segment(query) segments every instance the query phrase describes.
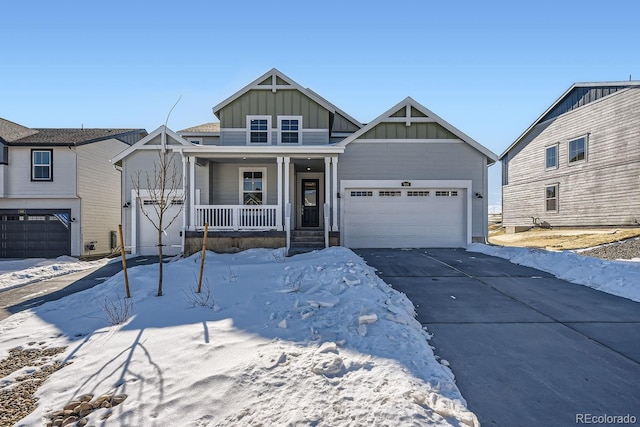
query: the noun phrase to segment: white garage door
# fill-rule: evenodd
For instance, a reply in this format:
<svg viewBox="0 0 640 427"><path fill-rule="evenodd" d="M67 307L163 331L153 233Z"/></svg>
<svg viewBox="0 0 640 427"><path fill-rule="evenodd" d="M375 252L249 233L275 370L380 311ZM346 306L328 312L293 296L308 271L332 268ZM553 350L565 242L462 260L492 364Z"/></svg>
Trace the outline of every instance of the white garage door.
<svg viewBox="0 0 640 427"><path fill-rule="evenodd" d="M344 198L344 220L343 227L344 245L351 248L406 248L429 247L466 247L466 189L375 189L359 188L346 190Z"/></svg>
<svg viewBox="0 0 640 427"><path fill-rule="evenodd" d="M158 255L158 229L153 225L158 223L156 211L151 200L143 200L145 210L153 220L153 224L142 212L138 212L139 224L140 224L138 253L142 255ZM181 201L177 201L163 214L163 222L169 222L177 213L178 216L168 228L165 228L165 234L163 234L163 254L168 255L176 255L180 253L182 240L180 233L182 222Z"/></svg>

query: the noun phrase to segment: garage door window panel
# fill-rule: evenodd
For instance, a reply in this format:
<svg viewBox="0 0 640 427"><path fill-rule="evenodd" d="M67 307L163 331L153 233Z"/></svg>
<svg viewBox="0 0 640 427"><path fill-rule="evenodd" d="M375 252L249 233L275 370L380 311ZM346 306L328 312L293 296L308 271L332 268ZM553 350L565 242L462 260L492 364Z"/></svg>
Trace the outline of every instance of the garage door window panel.
<svg viewBox="0 0 640 427"><path fill-rule="evenodd" d="M53 169L53 150L31 150L31 181L52 181L53 179L52 173Z"/></svg>

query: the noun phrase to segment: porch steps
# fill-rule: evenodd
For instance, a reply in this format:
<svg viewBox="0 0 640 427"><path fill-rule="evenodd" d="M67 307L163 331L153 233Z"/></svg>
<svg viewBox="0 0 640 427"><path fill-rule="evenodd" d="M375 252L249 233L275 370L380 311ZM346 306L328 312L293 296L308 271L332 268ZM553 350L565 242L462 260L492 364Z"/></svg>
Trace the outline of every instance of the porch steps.
<svg viewBox="0 0 640 427"><path fill-rule="evenodd" d="M325 246L324 235L324 231L320 230L319 231L313 230L292 230L290 243L289 256L310 252L316 250L323 249Z"/></svg>

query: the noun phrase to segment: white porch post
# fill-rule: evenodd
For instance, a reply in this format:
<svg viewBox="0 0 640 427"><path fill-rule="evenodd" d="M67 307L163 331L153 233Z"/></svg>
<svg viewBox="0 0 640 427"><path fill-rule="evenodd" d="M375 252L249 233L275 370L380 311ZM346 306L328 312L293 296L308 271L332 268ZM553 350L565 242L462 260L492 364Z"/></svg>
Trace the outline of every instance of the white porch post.
<svg viewBox="0 0 640 427"><path fill-rule="evenodd" d="M332 201L332 231L339 231L338 224L338 193L339 187L338 189L337 169L338 157L332 157L332 176L333 180L332 193L333 200Z"/></svg>
<svg viewBox="0 0 640 427"><path fill-rule="evenodd" d="M194 205L195 201L195 157L189 157L189 201L190 207L189 211L190 215L190 229L195 229L195 209Z"/></svg>
<svg viewBox="0 0 640 427"><path fill-rule="evenodd" d="M278 155L277 160L277 211L276 226L278 230L283 231L283 224L282 220L283 214L283 203L282 199L283 187L283 181L282 170L284 157Z"/></svg>
<svg viewBox="0 0 640 427"><path fill-rule="evenodd" d="M284 158L284 204L285 206L289 204L290 202L290 157L286 156Z"/></svg>
<svg viewBox="0 0 640 427"><path fill-rule="evenodd" d="M183 201L183 205L186 209L183 209L182 216L182 252L184 253L185 246L186 240L186 232L188 224L187 219L188 212L185 212L188 208L189 212L193 209L192 204L192 200L190 196L187 196L187 158L182 151L181 153L182 157L182 177L183 197L186 198L188 197L188 200Z"/></svg>
<svg viewBox="0 0 640 427"><path fill-rule="evenodd" d="M330 175L331 167L330 168L331 157L327 156L324 158L325 166L324 172L325 178L325 190L324 201L325 207L332 203L331 194L331 179ZM330 217L328 209L323 209L324 214L324 218L325 240L328 240L328 232L330 229ZM328 242L326 242L324 246L328 247Z"/></svg>

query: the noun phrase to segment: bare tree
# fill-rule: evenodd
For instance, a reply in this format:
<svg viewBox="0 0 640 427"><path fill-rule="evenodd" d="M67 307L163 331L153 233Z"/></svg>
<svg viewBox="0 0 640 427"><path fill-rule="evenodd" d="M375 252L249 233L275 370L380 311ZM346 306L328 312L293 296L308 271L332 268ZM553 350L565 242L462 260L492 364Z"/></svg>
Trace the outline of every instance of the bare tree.
<svg viewBox="0 0 640 427"><path fill-rule="evenodd" d="M177 165L175 153L166 149L166 127L161 135L161 146L158 151L158 160L154 163L152 171L138 171L133 180L133 184L142 214L148 219L157 231L158 240L157 241L159 260L158 296L162 296L163 274L163 251L165 230L179 217L184 205L184 194L182 190L182 177Z"/></svg>

